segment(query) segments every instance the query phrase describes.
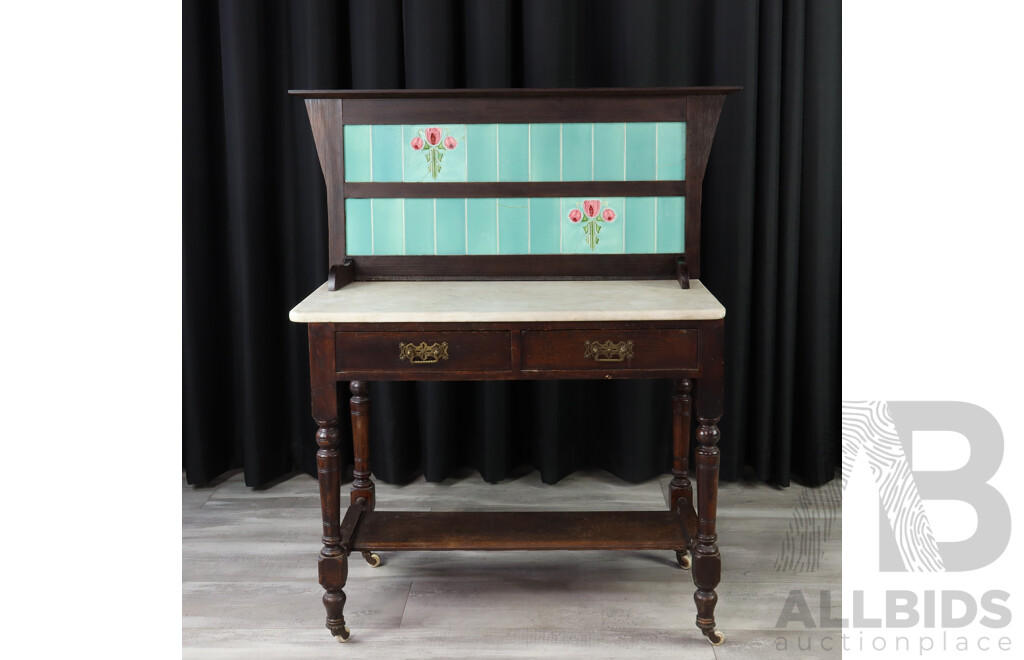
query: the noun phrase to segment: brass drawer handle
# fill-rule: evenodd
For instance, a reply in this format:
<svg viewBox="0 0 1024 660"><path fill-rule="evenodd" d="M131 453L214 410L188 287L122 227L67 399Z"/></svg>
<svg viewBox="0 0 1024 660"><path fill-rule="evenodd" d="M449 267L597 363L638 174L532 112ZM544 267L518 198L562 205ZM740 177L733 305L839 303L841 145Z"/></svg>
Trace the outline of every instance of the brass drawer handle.
<svg viewBox="0 0 1024 660"><path fill-rule="evenodd" d="M584 358L593 358L596 362L621 362L634 357L633 349L634 345L633 341L614 342L610 341L596 342L585 341L585 347Z"/></svg>
<svg viewBox="0 0 1024 660"><path fill-rule="evenodd" d="M436 343L429 345L424 341L418 344L399 342L399 360L407 360L412 364L430 364L449 359L447 342Z"/></svg>

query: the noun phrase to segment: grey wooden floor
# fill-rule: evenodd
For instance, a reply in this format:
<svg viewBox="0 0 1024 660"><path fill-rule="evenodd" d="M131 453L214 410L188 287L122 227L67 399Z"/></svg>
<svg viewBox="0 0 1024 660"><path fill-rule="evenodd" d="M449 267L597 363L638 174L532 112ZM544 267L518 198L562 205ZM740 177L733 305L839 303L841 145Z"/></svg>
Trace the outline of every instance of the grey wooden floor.
<svg viewBox="0 0 1024 660"><path fill-rule="evenodd" d="M354 636L348 644L338 644L326 629L316 568L321 532L317 483L301 474L260 492L245 487L239 473L211 488L183 487L183 655L187 658L572 658L839 658L841 645L837 631L808 630L794 623L786 631L774 628L791 589L801 590L817 619L819 591L830 590L837 618L841 586L841 525L838 487L775 489L765 485L722 484L718 527L724 569L716 617L727 641L713 648L695 627L690 574L676 566L672 552L538 552L384 553L384 565L373 570L356 555L350 563L346 617ZM659 508L666 506L668 476L633 486L602 472L577 473L553 486L541 484L538 472L530 472L491 486L474 473L436 485L419 480L407 486L378 485L378 508L385 510L576 509Z"/></svg>

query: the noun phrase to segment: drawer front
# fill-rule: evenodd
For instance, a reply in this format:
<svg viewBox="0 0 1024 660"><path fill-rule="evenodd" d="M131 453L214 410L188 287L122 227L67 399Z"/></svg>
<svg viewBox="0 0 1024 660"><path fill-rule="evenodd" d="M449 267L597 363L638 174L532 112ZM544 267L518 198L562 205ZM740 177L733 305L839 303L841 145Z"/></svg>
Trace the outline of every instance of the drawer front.
<svg viewBox="0 0 1024 660"><path fill-rule="evenodd" d="M607 370L672 370L697 368L697 330L668 329L664 330L626 330L601 329L587 330L524 331L522 335L522 370L577 370L584 369Z"/></svg>
<svg viewBox="0 0 1024 660"><path fill-rule="evenodd" d="M336 371L385 371L406 370L413 374L417 368L425 371L494 370L511 370L511 337L508 331L430 332L403 331L399 332L336 332Z"/></svg>

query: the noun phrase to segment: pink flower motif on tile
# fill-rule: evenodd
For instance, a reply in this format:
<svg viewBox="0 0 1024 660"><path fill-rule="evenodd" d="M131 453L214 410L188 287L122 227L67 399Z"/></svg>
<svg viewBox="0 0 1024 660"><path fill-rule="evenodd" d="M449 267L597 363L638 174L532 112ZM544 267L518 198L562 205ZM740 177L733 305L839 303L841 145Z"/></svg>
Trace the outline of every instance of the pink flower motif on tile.
<svg viewBox="0 0 1024 660"><path fill-rule="evenodd" d="M457 140L453 137L445 135L440 127L430 127L418 130L421 137L414 137L410 143L413 150L423 152L431 178L436 179L441 170L442 162L446 151L454 150L458 144Z"/></svg>
<svg viewBox="0 0 1024 660"><path fill-rule="evenodd" d="M575 224L582 223L581 227L584 233L587 244L593 252L599 242L599 234L603 224L613 222L617 216L616 212L609 207L602 210L601 200L595 199L581 200L576 209L569 210L568 219Z"/></svg>

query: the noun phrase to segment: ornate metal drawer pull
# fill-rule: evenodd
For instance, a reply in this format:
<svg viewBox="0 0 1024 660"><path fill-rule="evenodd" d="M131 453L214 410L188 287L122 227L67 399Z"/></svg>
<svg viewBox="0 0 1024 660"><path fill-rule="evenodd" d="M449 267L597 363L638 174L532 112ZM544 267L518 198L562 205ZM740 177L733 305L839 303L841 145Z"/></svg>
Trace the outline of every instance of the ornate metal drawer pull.
<svg viewBox="0 0 1024 660"><path fill-rule="evenodd" d="M584 358L592 358L599 362L620 362L634 358L633 346L635 342L631 341L614 342L610 341L596 342L585 341L585 347Z"/></svg>
<svg viewBox="0 0 1024 660"><path fill-rule="evenodd" d="M407 360L412 364L432 364L440 361L449 359L447 342L436 343L429 345L424 341L418 344L399 342L399 360Z"/></svg>

